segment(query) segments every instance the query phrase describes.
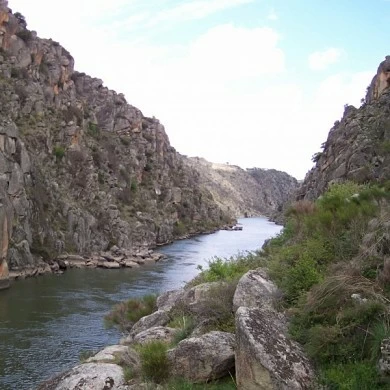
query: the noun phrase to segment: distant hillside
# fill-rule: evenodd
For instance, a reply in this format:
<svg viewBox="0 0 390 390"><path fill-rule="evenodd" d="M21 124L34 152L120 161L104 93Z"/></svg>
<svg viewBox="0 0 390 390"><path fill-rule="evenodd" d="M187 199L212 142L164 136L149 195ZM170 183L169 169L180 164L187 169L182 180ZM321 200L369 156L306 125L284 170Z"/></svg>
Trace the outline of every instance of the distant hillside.
<svg viewBox="0 0 390 390"><path fill-rule="evenodd" d="M232 165L211 163L200 157L186 159L186 164L199 172L202 185L208 189L219 206L226 212L233 213L235 217L242 216L261 215L272 216L276 213L281 211L284 203L286 202L297 188L297 180L286 173L271 169L268 170L256 168L245 170L237 166Z"/></svg>

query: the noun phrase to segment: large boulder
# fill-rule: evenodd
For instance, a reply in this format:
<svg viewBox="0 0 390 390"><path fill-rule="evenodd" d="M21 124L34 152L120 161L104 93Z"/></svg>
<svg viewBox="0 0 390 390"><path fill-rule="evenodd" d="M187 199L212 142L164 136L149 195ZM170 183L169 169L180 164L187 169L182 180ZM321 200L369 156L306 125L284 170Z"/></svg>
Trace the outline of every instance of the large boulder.
<svg viewBox="0 0 390 390"><path fill-rule="evenodd" d="M101 363L89 363L79 365L64 373L40 385L37 390L124 390L126 389L123 371L121 367L115 364Z"/></svg>
<svg viewBox="0 0 390 390"><path fill-rule="evenodd" d="M184 289L179 289L177 290L173 290L167 291L158 296L157 301L157 308L160 310L170 311L183 297L185 293Z"/></svg>
<svg viewBox="0 0 390 390"><path fill-rule="evenodd" d="M314 374L310 363L296 343L287 338L285 326L281 316L276 312L268 308L252 308L240 307L236 313L236 378L239 390L285 390L312 389Z"/></svg>
<svg viewBox="0 0 390 390"><path fill-rule="evenodd" d="M180 300L178 300L185 308L195 314L198 314L203 311L204 306L208 301L213 289L217 288L220 284L220 282L212 282L208 283L205 283L195 286L188 290L186 290L184 294Z"/></svg>
<svg viewBox="0 0 390 390"><path fill-rule="evenodd" d="M261 307L265 306L270 307L277 294L278 290L274 283L269 278L265 270L261 268L255 270L251 270L241 277L238 283L233 300L233 308L235 312L240 306L249 307Z"/></svg>
<svg viewBox="0 0 390 390"><path fill-rule="evenodd" d="M139 333L134 337L133 342L139 344L145 344L151 341L157 341L155 340L162 341L168 343L168 344L172 342L174 337L178 330L173 328L160 326L156 326L148 329Z"/></svg>
<svg viewBox="0 0 390 390"><path fill-rule="evenodd" d="M147 330L153 327L159 326L163 326L167 325L170 320L169 314L163 310L157 310L151 314L143 317L133 325L130 332L128 336L124 338L119 342L122 344L129 344L133 342L134 337L138 334Z"/></svg>
<svg viewBox="0 0 390 390"><path fill-rule="evenodd" d="M235 342L233 334L219 331L214 331L203 335L183 340L175 348L168 351L168 357L170 362L172 375L184 378L194 383L203 383L226 376L230 371L234 371L234 348Z"/></svg>
<svg viewBox="0 0 390 390"><path fill-rule="evenodd" d="M129 351L129 347L122 345L111 345L98 352L98 353L88 359L87 360L88 363L97 362L105 362L107 363L112 362L116 362L116 360Z"/></svg>

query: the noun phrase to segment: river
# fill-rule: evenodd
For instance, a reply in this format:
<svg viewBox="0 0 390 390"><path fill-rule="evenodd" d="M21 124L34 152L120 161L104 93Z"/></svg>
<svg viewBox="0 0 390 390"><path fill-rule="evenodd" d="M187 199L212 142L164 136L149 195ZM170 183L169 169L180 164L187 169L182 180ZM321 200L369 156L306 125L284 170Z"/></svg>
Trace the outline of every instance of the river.
<svg viewBox="0 0 390 390"><path fill-rule="evenodd" d="M213 234L200 236L176 242L158 249L167 255L167 259L158 263L136 269L105 270L99 269L72 269L61 275L48 275L16 282L12 284L11 288L0 292L0 390L26 390L33 389L42 381L77 364L82 351L98 350L104 346L117 343L122 335L115 329L104 329L103 317L113 305L130 297L141 296L148 293L157 293L181 287L199 273L197 266L207 267L207 262L214 256L228 257L243 251L251 251L261 247L265 239L278 233L282 228L264 218L239 219L243 226L243 231L219 231Z"/></svg>

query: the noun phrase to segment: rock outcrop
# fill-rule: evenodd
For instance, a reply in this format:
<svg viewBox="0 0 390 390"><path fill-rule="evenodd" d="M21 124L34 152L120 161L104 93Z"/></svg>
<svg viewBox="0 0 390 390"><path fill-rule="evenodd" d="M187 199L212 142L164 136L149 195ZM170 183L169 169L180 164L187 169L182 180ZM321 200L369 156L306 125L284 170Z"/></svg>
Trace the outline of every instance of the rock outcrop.
<svg viewBox="0 0 390 390"><path fill-rule="evenodd" d="M155 246L184 235L214 229L230 221L230 217L217 206L208 190L201 186L198 172L187 165L184 158L172 147L162 124L157 119L144 117L140 110L128 104L123 96L105 87L102 80L74 71L74 58L58 43L50 39L39 39L35 32L27 30L25 20L21 14L11 12L6 1L2 0L0 6L0 239L2 253L0 275L1 286L5 285L7 266L17 272L38 266L41 259L47 261L63 253L87 254L106 250L114 245L127 249Z"/></svg>
<svg viewBox="0 0 390 390"><path fill-rule="evenodd" d="M3 256L0 261L0 286L7 286L7 268L17 275L32 275L51 270L43 265L64 253L84 255L108 250L113 246L129 250L156 246L190 234L212 231L231 222L238 215L266 214L278 207L296 183L294 179L273 171L265 171L259 185L257 181L258 174L236 168L233 176L223 168L214 178L215 169L203 169L208 163L183 157L171 146L163 125L157 119L145 117L140 110L127 103L123 94L110 90L100 80L74 70L74 59L66 49L51 39L40 39L34 31L29 31L24 17L19 13L12 13L5 0L0 1L0 242ZM216 181L218 176L224 182L206 186L210 178ZM106 268L119 267L114 263L106 262Z"/></svg>
<svg viewBox="0 0 390 390"><path fill-rule="evenodd" d="M285 325L272 309L252 308L240 307L236 314L236 376L238 388L244 390L277 390L311 389L313 385L314 374L310 364L298 345L287 337Z"/></svg>
<svg viewBox="0 0 390 390"><path fill-rule="evenodd" d="M98 390L125 390L129 388L125 384L123 369L119 366L115 364L105 363L88 363L79 365L55 378L44 383L39 386L37 390L87 390L91 389Z"/></svg>
<svg viewBox="0 0 390 390"><path fill-rule="evenodd" d="M244 390L276 390L309 389L313 388L314 372L309 361L305 356L298 344L288 337L287 320L283 314L274 309L273 304L278 292L277 288L269 278L265 270L261 268L247 272L240 280L236 289L233 301L234 308L238 308L236 312L236 351L235 355L236 379L238 388Z"/></svg>
<svg viewBox="0 0 390 390"><path fill-rule="evenodd" d="M168 352L168 356L172 369L172 375L181 378L185 378L193 383L205 383L225 376L230 372L234 371L234 353L235 339L233 334L223 332L213 331L198 337L192 337L182 341L173 349Z"/></svg>
<svg viewBox="0 0 390 390"><path fill-rule="evenodd" d="M245 275L241 277L237 285L233 299L233 308L235 311L241 306L250 308L259 307L271 307L276 299L278 294L278 290L273 282L269 278L265 270L261 268L249 271Z"/></svg>
<svg viewBox="0 0 390 390"><path fill-rule="evenodd" d="M297 198L314 200L324 192L330 184L350 180L360 183L371 182L381 182L390 179L390 91L389 87L390 71L390 57L386 57L386 60L381 63L376 74L367 90L367 94L362 105L359 109L352 106L346 105L342 119L336 122L330 131L327 139L323 146L323 151L315 154L312 159L317 163L308 173L298 192Z"/></svg>
<svg viewBox="0 0 390 390"><path fill-rule="evenodd" d="M245 170L239 167L234 165L210 163L204 159L196 157L187 159L186 164L198 171L200 175L201 183L212 193L213 197L218 203L221 208L227 212L233 213L236 217L243 216L263 215L272 217L276 214L281 212L284 204L289 200L291 196L297 188L298 184L297 180L286 173L272 169L267 170L265 169L254 168Z"/></svg>
<svg viewBox="0 0 390 390"><path fill-rule="evenodd" d="M278 291L263 268L247 272L240 280L229 298L219 296L225 293L227 282L217 282L200 284L194 287L165 292L157 299L157 310L151 314L143 317L128 330L128 335L121 340L121 344L107 347L86 361L87 364L97 363L91 369L98 370L100 364L103 372L95 378L107 377L106 364L111 363L131 368L134 378L122 389L143 389L142 376L143 365L142 350L149 343L165 343L167 368L164 376L183 378L192 383L207 383L216 379L236 374L236 381L240 390L262 389L266 390L309 389L313 388L314 373L310 363L301 350L298 344L287 338L287 318L272 307ZM91 368L83 368L78 367L47 382L43 390L63 389L66 384L85 377ZM219 323L214 318L226 321L226 312L232 315L233 301L235 306L240 306L235 315L236 328L234 333L234 324L231 332L215 330ZM168 323L176 328L164 326ZM219 306L214 308L216 299ZM207 312L209 305L213 310ZM236 286L232 281L231 286Z"/></svg>

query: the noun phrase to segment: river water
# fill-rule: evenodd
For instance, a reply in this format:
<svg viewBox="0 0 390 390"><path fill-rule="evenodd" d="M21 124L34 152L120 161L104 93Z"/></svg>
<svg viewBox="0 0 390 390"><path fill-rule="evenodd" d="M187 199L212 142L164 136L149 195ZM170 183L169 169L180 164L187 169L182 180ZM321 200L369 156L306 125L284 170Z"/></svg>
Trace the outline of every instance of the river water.
<svg viewBox="0 0 390 390"><path fill-rule="evenodd" d="M197 266L207 267L207 262L214 256L228 257L243 251L250 251L260 248L266 239L278 233L282 228L264 218L240 219L244 231L223 231L179 241L158 249L167 255L167 259L158 263L136 269L105 270L99 269L72 269L61 275L48 275L13 283L10 289L0 292L0 390L26 390L33 389L42 381L77 364L82 351L98 350L104 346L117 343L121 335L116 329L104 329L103 317L114 304L126 299L150 293L157 293L181 287L199 273Z"/></svg>

